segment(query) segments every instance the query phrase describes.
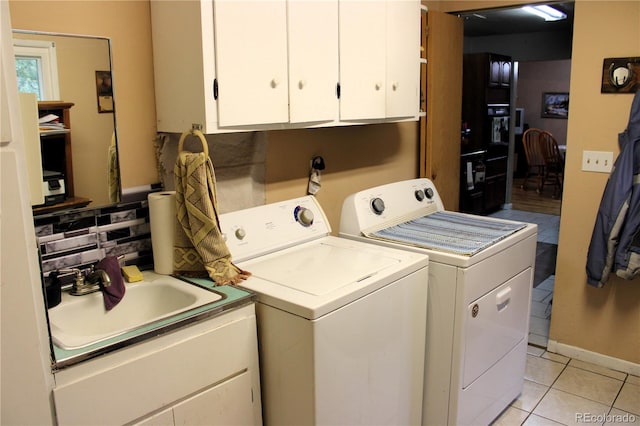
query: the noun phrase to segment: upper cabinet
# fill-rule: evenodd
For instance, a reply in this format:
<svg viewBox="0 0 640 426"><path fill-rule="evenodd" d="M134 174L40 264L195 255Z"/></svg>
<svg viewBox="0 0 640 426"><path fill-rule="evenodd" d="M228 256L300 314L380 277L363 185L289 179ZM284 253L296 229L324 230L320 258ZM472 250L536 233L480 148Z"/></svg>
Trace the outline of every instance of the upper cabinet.
<svg viewBox="0 0 640 426"><path fill-rule="evenodd" d="M387 17L386 26L387 30L386 61L387 79L386 118L407 118L417 116L419 109L421 52L420 47L421 29L420 25L421 19L420 2L397 0L387 2Z"/></svg>
<svg viewBox="0 0 640 426"><path fill-rule="evenodd" d="M291 1L287 2L288 14L288 25L289 104L290 102L289 118L291 123L334 122L338 121L339 107L337 89L339 80L338 49L338 0L320 1Z"/></svg>
<svg viewBox="0 0 640 426"><path fill-rule="evenodd" d="M268 129L341 125L353 120L369 122L403 119L417 119L419 90L419 2L412 0L316 0L232 1L224 0L178 1L152 0L151 7L158 131L182 132L197 124L207 133Z"/></svg>
<svg viewBox="0 0 640 426"><path fill-rule="evenodd" d="M392 0L385 1L375 0L364 1L352 0L340 0L340 31L340 120L360 120L417 117L419 105L420 74L420 2Z"/></svg>
<svg viewBox="0 0 640 426"><path fill-rule="evenodd" d="M208 55L215 53L215 72L214 93L218 106L218 123L221 127L230 126L288 122L287 19L286 3L278 1L217 1L213 3L214 9L214 32L215 48Z"/></svg>

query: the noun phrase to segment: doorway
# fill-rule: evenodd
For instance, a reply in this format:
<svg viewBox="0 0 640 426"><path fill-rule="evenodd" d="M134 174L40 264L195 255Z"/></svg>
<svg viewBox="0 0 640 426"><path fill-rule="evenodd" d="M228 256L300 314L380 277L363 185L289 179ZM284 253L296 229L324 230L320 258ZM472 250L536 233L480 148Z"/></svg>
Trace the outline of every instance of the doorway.
<svg viewBox="0 0 640 426"><path fill-rule="evenodd" d="M485 213L490 216L538 224L538 241L533 289L529 339L530 344L543 347L547 346L555 273L561 205L561 197L554 197L552 186L544 189L538 194L533 185L526 189L522 187L527 163L521 148L523 131L530 127L542 128L551 132L558 139L558 143L566 146L566 120L543 118L542 113L542 95L548 92L568 92L573 30L573 2L553 3L553 7L566 12L567 18L561 21L547 22L542 19L528 16L518 7L469 11L457 13L464 21L464 54L485 52L507 56L512 59L514 72L511 107L520 109L522 116L521 131L517 132L513 123L510 137L509 166L505 202L501 209Z"/></svg>

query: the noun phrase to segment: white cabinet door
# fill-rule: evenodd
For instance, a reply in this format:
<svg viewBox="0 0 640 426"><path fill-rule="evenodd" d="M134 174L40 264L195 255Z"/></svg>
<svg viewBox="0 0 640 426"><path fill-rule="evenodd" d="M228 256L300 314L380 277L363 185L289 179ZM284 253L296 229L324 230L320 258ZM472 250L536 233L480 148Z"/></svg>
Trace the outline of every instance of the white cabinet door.
<svg viewBox="0 0 640 426"><path fill-rule="evenodd" d="M362 122L411 117L418 115L420 21L418 0L225 0L175 1L153 0L151 5L158 131L183 132L194 123L202 125L204 133L255 130L281 126L300 127L300 123L328 126L340 121ZM338 80L340 84L340 100L336 99Z"/></svg>
<svg viewBox="0 0 640 426"><path fill-rule="evenodd" d="M218 88L218 123L220 127L288 122L287 52L286 1L248 1L218 0L214 2L214 24L216 67L216 76Z"/></svg>
<svg viewBox="0 0 640 426"><path fill-rule="evenodd" d="M197 425L208 426L218 425L222 426L239 425L251 425L255 423L253 415L253 406L250 375L247 371L197 395L173 407L175 426Z"/></svg>
<svg viewBox="0 0 640 426"><path fill-rule="evenodd" d="M380 119L385 117L385 102L386 30L386 0L339 0L339 17L340 93L340 119L346 121L368 119ZM417 20L416 26L420 25Z"/></svg>
<svg viewBox="0 0 640 426"><path fill-rule="evenodd" d="M340 120L361 120L418 118L420 79L419 73L420 43L420 2L413 0L340 0L339 42L341 95L340 106Z"/></svg>
<svg viewBox="0 0 640 426"><path fill-rule="evenodd" d="M338 0L313 0L309 1L289 0L287 4L288 11L289 71L289 115L291 123L334 121L338 120L339 104L336 91L339 78L338 73Z"/></svg>
<svg viewBox="0 0 640 426"><path fill-rule="evenodd" d="M135 426L175 426L173 410L170 407L168 410L162 411L140 421L133 424Z"/></svg>
<svg viewBox="0 0 640 426"><path fill-rule="evenodd" d="M151 0L150 5L152 33L157 125L158 132L168 132L181 133L191 128L193 124L200 125L204 133L211 133L217 130L217 113L213 90L215 74L213 24L213 7L211 2Z"/></svg>
<svg viewBox="0 0 640 426"><path fill-rule="evenodd" d="M387 0L387 34L386 57L386 118L414 117L418 115L419 103L420 79L419 75L420 41L420 5L418 1L396 0Z"/></svg>
<svg viewBox="0 0 640 426"><path fill-rule="evenodd" d="M19 93L20 109L22 120L23 137L28 181L31 199L31 205L40 205L44 203L43 174L41 151L41 143L38 124L38 105L36 95L32 93Z"/></svg>

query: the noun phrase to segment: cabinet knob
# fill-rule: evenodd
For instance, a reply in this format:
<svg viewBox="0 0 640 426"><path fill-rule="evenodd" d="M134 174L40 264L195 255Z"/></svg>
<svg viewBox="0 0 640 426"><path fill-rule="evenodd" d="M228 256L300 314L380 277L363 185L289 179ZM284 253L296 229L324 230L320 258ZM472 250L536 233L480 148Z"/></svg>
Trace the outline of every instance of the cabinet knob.
<svg viewBox="0 0 640 426"><path fill-rule="evenodd" d="M380 90L382 86L381 83L377 82L376 84L375 82L375 90L378 91Z"/></svg>
<svg viewBox="0 0 640 426"><path fill-rule="evenodd" d="M270 83L270 85L272 88L276 88L278 86L279 82L276 78L273 78Z"/></svg>
<svg viewBox="0 0 640 426"><path fill-rule="evenodd" d="M399 85L399 83L397 82L393 82L392 85L392 90L395 91L398 89Z"/></svg>
<svg viewBox="0 0 640 426"><path fill-rule="evenodd" d="M298 84L299 89L303 89L306 85L306 81L304 80L300 80Z"/></svg>

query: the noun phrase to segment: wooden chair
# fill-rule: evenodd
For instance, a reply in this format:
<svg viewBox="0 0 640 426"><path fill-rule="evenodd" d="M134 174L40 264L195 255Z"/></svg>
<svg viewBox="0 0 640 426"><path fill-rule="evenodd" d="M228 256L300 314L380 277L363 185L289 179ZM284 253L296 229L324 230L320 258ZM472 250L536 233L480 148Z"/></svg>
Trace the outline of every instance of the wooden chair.
<svg viewBox="0 0 640 426"><path fill-rule="evenodd" d="M554 197L561 195L563 184L564 166L565 160L559 149L557 142L551 133L545 131L542 136L541 141L545 165L544 175L542 184L551 183L554 185Z"/></svg>
<svg viewBox="0 0 640 426"><path fill-rule="evenodd" d="M554 196L558 196L562 189L562 184L564 168L564 160L558 148L557 142L550 133L540 129L534 128L529 128L523 135L523 143L528 167L522 187L526 191L528 179L533 176L537 177L536 191L541 194L546 183L554 183Z"/></svg>

